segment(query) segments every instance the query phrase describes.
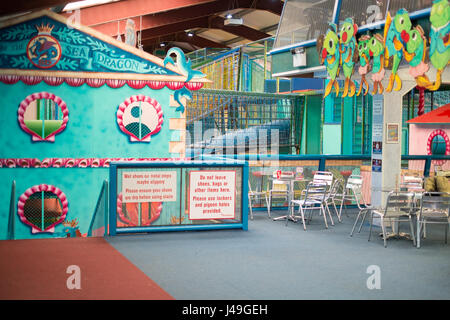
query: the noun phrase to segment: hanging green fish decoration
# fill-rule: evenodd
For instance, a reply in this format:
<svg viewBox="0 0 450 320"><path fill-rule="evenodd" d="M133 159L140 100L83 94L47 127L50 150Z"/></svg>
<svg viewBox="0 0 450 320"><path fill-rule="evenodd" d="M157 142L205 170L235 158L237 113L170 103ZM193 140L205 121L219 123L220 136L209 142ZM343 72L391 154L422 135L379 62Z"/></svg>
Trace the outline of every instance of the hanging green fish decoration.
<svg viewBox="0 0 450 320"><path fill-rule="evenodd" d="M431 63L437 71L436 78L436 82L427 86L427 89L433 91L437 90L440 86L441 82L441 75L445 67L449 64L450 60L450 6L448 0L435 0L433 3L430 14L430 21L431 25L430 36L430 44L429 55Z"/></svg>
<svg viewBox="0 0 450 320"><path fill-rule="evenodd" d="M369 54L372 58L373 62L372 67L372 74L371 78L373 82L373 88L372 95L378 94L383 94L383 86L381 81L383 80L385 73L384 64L385 54L384 39L380 34L376 34L369 40L368 44Z"/></svg>
<svg viewBox="0 0 450 320"><path fill-rule="evenodd" d="M360 84L359 89L356 95L358 96L361 94L364 84L365 86L364 96L369 92L369 85L366 79L366 74L370 73L371 67L370 63L369 42L372 36L368 35L364 35L359 38L358 45L359 64L360 64L358 71L361 77L361 81Z"/></svg>
<svg viewBox="0 0 450 320"><path fill-rule="evenodd" d="M358 48L356 42L356 35L358 28L354 22L352 18L345 19L340 31L340 46L339 50L341 55L340 63L345 77L345 83L342 98L347 96L351 97L355 94L356 88L355 84L351 80L351 76L353 75L355 63L358 61Z"/></svg>
<svg viewBox="0 0 450 320"><path fill-rule="evenodd" d="M339 85L336 79L339 74L339 62L340 58L339 45L339 39L337 35L337 27L335 23L330 23L327 31L325 35L321 35L317 40L316 47L319 54L319 60L320 64L325 64L328 75L330 79L325 89L324 98L329 94L334 86L336 93L337 97L339 93Z"/></svg>
<svg viewBox="0 0 450 320"><path fill-rule="evenodd" d="M394 91L400 90L402 85L401 80L397 73L401 61L403 56L404 48L409 36L408 32L411 30L411 23L408 12L404 9L400 9L392 20L389 11L386 18L384 33L385 45L385 66L387 66L389 57L393 57L392 69L388 85L385 91L389 92L393 89L394 81L396 84Z"/></svg>
<svg viewBox="0 0 450 320"><path fill-rule="evenodd" d="M432 84L425 73L429 70L429 65L427 59L427 40L424 34L423 28L419 25L408 32L409 35L406 44L404 54L405 60L410 64L409 73L415 79L418 86L424 88Z"/></svg>

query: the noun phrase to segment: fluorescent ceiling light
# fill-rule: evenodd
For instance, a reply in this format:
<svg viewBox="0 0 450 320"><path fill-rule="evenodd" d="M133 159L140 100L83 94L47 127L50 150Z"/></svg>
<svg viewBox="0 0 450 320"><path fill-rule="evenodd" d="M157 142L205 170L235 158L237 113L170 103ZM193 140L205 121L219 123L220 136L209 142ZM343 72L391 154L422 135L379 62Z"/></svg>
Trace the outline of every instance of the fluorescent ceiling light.
<svg viewBox="0 0 450 320"><path fill-rule="evenodd" d="M93 6L119 1L117 0L85 0L81 1L78 1L69 3L64 7L63 12L67 11L71 11L87 7L92 6Z"/></svg>

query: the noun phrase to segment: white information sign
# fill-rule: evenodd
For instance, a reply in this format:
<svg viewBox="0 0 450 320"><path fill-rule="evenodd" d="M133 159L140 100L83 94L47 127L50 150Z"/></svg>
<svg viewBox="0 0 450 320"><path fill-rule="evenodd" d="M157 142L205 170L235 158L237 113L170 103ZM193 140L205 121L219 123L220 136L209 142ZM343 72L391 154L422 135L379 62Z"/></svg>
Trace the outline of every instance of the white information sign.
<svg viewBox="0 0 450 320"><path fill-rule="evenodd" d="M188 205L189 211L189 220L220 219L235 219L236 181L236 172L223 170L211 171L203 170L201 171L191 171L190 176Z"/></svg>
<svg viewBox="0 0 450 320"><path fill-rule="evenodd" d="M124 171L122 175L122 202L126 203L129 202L133 203L142 202L169 202L177 200L176 193L177 195L177 171Z"/></svg>

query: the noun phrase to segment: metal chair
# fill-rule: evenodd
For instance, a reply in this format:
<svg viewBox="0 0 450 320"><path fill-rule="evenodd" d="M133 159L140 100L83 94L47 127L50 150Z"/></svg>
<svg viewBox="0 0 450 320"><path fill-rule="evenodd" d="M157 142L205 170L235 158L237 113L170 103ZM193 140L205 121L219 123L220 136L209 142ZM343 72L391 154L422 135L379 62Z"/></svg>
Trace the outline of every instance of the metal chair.
<svg viewBox="0 0 450 320"><path fill-rule="evenodd" d="M347 180L346 184L343 190L343 194L341 196L341 202L339 212L339 221L341 221L342 215L342 208L347 207L346 202L349 201L355 202L357 204L359 211L357 218L358 221L361 211L365 210L369 207L366 203L362 193L363 177L360 175L351 175ZM364 218L365 220L365 215Z"/></svg>
<svg viewBox="0 0 450 320"><path fill-rule="evenodd" d="M411 192L407 192L391 191L388 195L386 203L385 209L371 209L371 215L369 237L368 241L370 241L371 236L372 232L373 218L374 215L380 216L382 232L383 236L384 246L387 247L387 236L385 222L387 220L392 223L409 222L411 232L411 236L413 240L413 244L416 245L412 220L412 213L415 207L416 199L415 194Z"/></svg>
<svg viewBox="0 0 450 320"><path fill-rule="evenodd" d="M320 184L322 183L328 185L326 186L331 186L334 177L333 176L332 172L324 171L316 171L314 174L312 183L313 182L315 184Z"/></svg>
<svg viewBox="0 0 450 320"><path fill-rule="evenodd" d="M307 186L306 190L301 194L301 198L297 200L291 200L292 205L291 210L294 211L294 206L297 205L299 206L298 212L302 220L304 230L306 231L305 213L308 209L310 211L310 215L308 221L311 221L312 215L313 210L320 210L320 213L323 215L326 228L328 228L328 224L326 215L325 204L325 200L329 191L326 184L321 183L317 184L311 181ZM334 224L331 215L328 211L332 224Z"/></svg>
<svg viewBox="0 0 450 320"><path fill-rule="evenodd" d="M341 194L339 193L340 187L341 189L343 183L342 179L335 179L331 186L327 195L325 199L325 206L329 213L329 206L332 205L339 221L340 221L339 210L338 210L336 205L336 201L341 201L340 196L341 198Z"/></svg>
<svg viewBox="0 0 450 320"><path fill-rule="evenodd" d="M252 205L253 201L259 201L263 199L265 199L267 208L268 208L268 202L267 193L263 191L259 192L257 191L253 191L251 187L250 180L248 183L249 188L248 197L250 213L250 217L252 221L253 219L253 214ZM268 211L268 216L270 219L270 213L269 208Z"/></svg>
<svg viewBox="0 0 450 320"><path fill-rule="evenodd" d="M420 209L417 216L417 248L420 248L420 243L422 235L425 239L426 235L426 230L425 226L430 223L435 224L445 224L445 244L447 243L447 239L448 231L450 223L450 194L443 192L427 192L422 195L420 202Z"/></svg>
<svg viewBox="0 0 450 320"><path fill-rule="evenodd" d="M289 201L290 183L289 181L281 180L276 179L276 174L274 173L273 175L272 186L270 190L268 192L268 205L267 205L269 217L270 217L270 214L272 202L273 198L278 199L284 199L284 201Z"/></svg>
<svg viewBox="0 0 450 320"><path fill-rule="evenodd" d="M418 176L402 175L401 178L400 186L399 187L401 191L421 192L425 190L423 189L424 183L424 177Z"/></svg>

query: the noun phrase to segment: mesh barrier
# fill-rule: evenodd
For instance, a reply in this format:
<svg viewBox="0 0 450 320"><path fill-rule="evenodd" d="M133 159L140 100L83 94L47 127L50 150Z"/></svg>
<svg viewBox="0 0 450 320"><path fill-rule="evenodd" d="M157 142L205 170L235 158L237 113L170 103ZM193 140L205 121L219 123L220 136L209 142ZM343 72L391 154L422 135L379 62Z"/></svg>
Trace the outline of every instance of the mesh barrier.
<svg viewBox="0 0 450 320"><path fill-rule="evenodd" d="M62 214L62 205L60 199L54 193L45 191L40 191L32 194L26 201L24 207L24 215L27 220L28 221L42 230L44 230L53 224L58 221Z"/></svg>
<svg viewBox="0 0 450 320"><path fill-rule="evenodd" d="M188 102L186 111L187 127L191 140L186 140L188 153L197 154L196 150L215 149L219 153L234 153L234 148L240 147L237 153L250 153L247 149L250 141L260 135L263 129L267 136L267 148L270 148L270 134L278 129L280 153L297 153L300 147L300 141L303 118L303 110L300 106L304 103L305 96L278 95L274 94L254 94L239 92L230 92L215 90L202 90L193 92L193 98ZM225 148L233 148L233 150L225 150ZM212 134L206 135L208 131Z"/></svg>

